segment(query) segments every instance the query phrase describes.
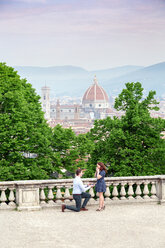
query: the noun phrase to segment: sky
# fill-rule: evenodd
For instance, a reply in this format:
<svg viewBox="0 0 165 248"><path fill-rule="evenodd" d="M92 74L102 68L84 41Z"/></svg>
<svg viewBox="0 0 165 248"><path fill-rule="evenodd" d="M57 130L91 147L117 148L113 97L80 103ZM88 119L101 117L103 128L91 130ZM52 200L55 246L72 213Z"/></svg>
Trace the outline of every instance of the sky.
<svg viewBox="0 0 165 248"><path fill-rule="evenodd" d="M11 66L59 66L68 65L79 66L88 70L103 69L126 65L139 65L146 66L165 61L165 0L0 0L0 61L5 62Z"/></svg>

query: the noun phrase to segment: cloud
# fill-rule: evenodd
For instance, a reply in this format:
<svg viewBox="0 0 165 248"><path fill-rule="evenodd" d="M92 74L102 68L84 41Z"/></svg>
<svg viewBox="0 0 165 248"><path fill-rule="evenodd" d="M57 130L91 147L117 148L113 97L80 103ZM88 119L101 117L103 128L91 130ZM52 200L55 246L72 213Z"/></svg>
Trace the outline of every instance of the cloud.
<svg viewBox="0 0 165 248"><path fill-rule="evenodd" d="M11 6L7 0L3 8L0 7L0 30L1 38L0 42L1 54L12 54L14 49L16 54L24 54L20 61L26 60L29 61L41 61L41 53L44 61L53 61L55 57L60 64L62 60L68 63L70 58L74 61L86 60L89 54L89 60L93 61L92 56L99 64L114 60L125 59L135 57L140 57L144 58L146 49L151 58L153 53L153 59L163 53L163 42L165 39L165 13L164 2L160 1L146 0L140 0L136 1L128 0L88 0L49 0L45 1L39 0L35 1L29 0L13 0ZM17 55L12 55L13 59L17 60ZM98 61L96 57L95 52L98 54ZM152 47L156 47L155 51Z"/></svg>
<svg viewBox="0 0 165 248"><path fill-rule="evenodd" d="M127 35L131 37L137 35L141 36L150 33L164 33L165 19L162 14L161 16L162 10L155 8L154 12L152 7L148 11L146 7L140 8L134 8L130 6L126 8L116 8L116 3L114 8L105 8L105 6L95 6L95 8L82 9L73 9L65 3L62 4L42 7L30 8L25 8L23 12L19 10L4 12L4 16L1 14L0 28L0 32L14 34L34 35L49 36L58 35L60 36L67 35L71 37L75 36L102 39L114 39L122 35Z"/></svg>
<svg viewBox="0 0 165 248"><path fill-rule="evenodd" d="M40 4L44 3L48 3L50 1L48 0L5 0L7 1L3 0L1 1L7 4L9 3L12 4L17 4L15 5L20 4L25 4L23 3L31 4L35 4L42 3Z"/></svg>
<svg viewBox="0 0 165 248"><path fill-rule="evenodd" d="M31 3L29 4L34 3L46 3L49 1L45 0L17 0L17 2L18 2Z"/></svg>

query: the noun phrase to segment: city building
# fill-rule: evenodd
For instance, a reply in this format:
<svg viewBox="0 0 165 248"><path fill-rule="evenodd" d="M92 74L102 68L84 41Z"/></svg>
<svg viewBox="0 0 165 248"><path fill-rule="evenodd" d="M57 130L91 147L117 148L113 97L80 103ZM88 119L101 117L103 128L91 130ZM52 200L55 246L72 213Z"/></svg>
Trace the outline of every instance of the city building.
<svg viewBox="0 0 165 248"><path fill-rule="evenodd" d="M60 103L59 98L55 101L50 98L50 88L46 86L42 87L42 108L45 113L45 118L48 122L51 127L53 127L59 124L66 128L71 127L77 134L81 133L85 133L89 131L93 126L94 120L99 119L103 119L109 116L112 118L115 116L120 117L125 113L121 111L117 111L110 106L109 98L106 92L99 84L95 75L92 85L87 89L82 97L81 102L71 101L71 97L69 101L66 100L67 98ZM160 102L159 107L159 111L150 111L152 117L156 118L158 117L165 118L165 99L163 98Z"/></svg>
<svg viewBox="0 0 165 248"><path fill-rule="evenodd" d="M102 119L106 117L107 117L108 113L110 113L112 112L110 108L109 99L108 95L107 94L103 88L99 85L95 75L94 82L86 91L83 97L82 102L82 109L84 112L85 113L89 113L92 119Z"/></svg>
<svg viewBox="0 0 165 248"><path fill-rule="evenodd" d="M49 120L50 118L50 88L46 86L45 86L43 87L42 88L42 94L41 98L42 104L42 110L44 111L45 115L45 119Z"/></svg>
<svg viewBox="0 0 165 248"><path fill-rule="evenodd" d="M65 127L71 126L77 133L90 130L92 126L95 119L102 119L108 116L114 116L114 111L110 107L109 98L107 94L103 88L99 85L95 75L93 83L86 91L82 99L82 104L60 104L60 101L54 102L50 102L50 88L46 86L42 87L42 108L45 113L45 117L48 121L49 125L53 127L58 124L60 124Z"/></svg>

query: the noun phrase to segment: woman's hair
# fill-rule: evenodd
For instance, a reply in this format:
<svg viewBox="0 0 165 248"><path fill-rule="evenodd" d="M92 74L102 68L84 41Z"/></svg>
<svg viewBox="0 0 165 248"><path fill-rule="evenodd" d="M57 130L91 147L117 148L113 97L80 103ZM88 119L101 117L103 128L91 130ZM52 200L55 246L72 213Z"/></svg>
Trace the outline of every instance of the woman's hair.
<svg viewBox="0 0 165 248"><path fill-rule="evenodd" d="M105 170L105 173L107 173L106 166L105 167L104 163L100 162L96 163L100 166L100 171Z"/></svg>

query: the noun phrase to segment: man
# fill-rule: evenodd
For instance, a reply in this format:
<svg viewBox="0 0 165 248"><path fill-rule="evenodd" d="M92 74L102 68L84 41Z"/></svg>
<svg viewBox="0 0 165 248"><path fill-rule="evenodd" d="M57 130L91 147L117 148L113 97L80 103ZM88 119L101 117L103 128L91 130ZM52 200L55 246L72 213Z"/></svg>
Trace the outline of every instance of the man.
<svg viewBox="0 0 165 248"><path fill-rule="evenodd" d="M89 209L85 208L87 203L89 200L91 196L90 194L85 192L86 191L92 187L94 186L92 185L84 186L82 181L81 178L83 174L83 173L82 169L77 169L76 172L76 176L73 182L73 199L75 200L76 204L76 206L62 205L62 211L63 213L65 209L67 209L78 212L81 211L86 211ZM82 198L85 198L83 203L81 207L81 202Z"/></svg>

